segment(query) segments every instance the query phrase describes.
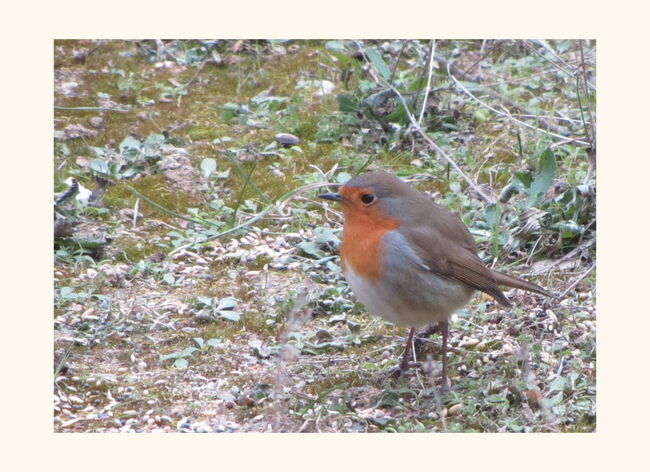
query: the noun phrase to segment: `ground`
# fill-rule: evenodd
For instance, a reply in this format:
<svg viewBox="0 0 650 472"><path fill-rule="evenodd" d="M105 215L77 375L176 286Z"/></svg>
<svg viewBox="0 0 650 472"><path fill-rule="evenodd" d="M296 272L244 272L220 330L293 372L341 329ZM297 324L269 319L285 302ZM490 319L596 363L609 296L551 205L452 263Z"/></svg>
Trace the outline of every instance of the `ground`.
<svg viewBox="0 0 650 472"><path fill-rule="evenodd" d="M55 192L61 198L72 176L83 189L55 207L54 289L54 430L58 432L582 432L596 429L595 186L595 43L587 41L437 41L429 84L429 41L76 41L54 42ZM450 320L450 393L440 393L440 337L437 333L418 339L416 356L423 366L396 380L387 375L399 361L407 331L370 316L349 291L337 264L341 217L337 207L314 197L330 183L341 183L367 166L391 170L459 215L472 231L485 263L544 286L559 298L554 299L511 290L512 309L503 309L488 296L478 295ZM287 132L300 140L285 147L274 136ZM84 199L83 187L96 192Z"/></svg>

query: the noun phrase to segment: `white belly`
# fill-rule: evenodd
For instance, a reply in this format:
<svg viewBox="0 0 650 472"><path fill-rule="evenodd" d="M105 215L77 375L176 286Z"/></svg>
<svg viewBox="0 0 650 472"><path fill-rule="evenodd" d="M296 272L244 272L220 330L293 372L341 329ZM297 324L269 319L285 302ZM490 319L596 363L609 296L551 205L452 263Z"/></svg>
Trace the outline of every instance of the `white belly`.
<svg viewBox="0 0 650 472"><path fill-rule="evenodd" d="M415 327L419 327L442 321L446 321L451 314L468 303L474 291L472 288L458 281L438 275L426 269L421 260L408 246L402 236L397 231L389 231L382 238L383 251L382 276L379 281L370 281L357 275L351 267L344 267L343 273L354 294L370 313L397 325Z"/></svg>
<svg viewBox="0 0 650 472"><path fill-rule="evenodd" d="M453 312L462 307L470 300L473 291L463 284L431 274L424 273L419 277L419 281L407 288L383 283L372 283L363 278L358 276L351 270L346 270L344 275L357 299L363 304L370 313L397 325L413 327L420 327L437 322L446 321Z"/></svg>

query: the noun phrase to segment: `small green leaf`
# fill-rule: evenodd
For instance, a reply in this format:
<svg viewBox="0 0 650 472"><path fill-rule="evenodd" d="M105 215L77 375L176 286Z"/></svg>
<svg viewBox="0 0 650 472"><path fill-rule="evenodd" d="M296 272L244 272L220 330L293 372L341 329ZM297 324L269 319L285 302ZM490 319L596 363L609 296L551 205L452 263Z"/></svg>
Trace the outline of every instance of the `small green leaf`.
<svg viewBox="0 0 650 472"><path fill-rule="evenodd" d="M304 252L309 255L319 258L323 257L324 255L323 251L319 249L315 243L311 241L306 241L299 244L298 247Z"/></svg>
<svg viewBox="0 0 650 472"><path fill-rule="evenodd" d="M489 395L486 397L486 401L490 403L503 403L507 401L503 396L496 394L491 394L493 395Z"/></svg>
<svg viewBox="0 0 650 472"><path fill-rule="evenodd" d="M220 300L218 306L217 305L217 310L231 309L235 307L236 306L238 301L236 298L231 297L227 297Z"/></svg>
<svg viewBox="0 0 650 472"><path fill-rule="evenodd" d="M325 41L325 46L327 50L333 51L342 52L345 50L345 46L341 41L335 40Z"/></svg>
<svg viewBox="0 0 650 472"><path fill-rule="evenodd" d="M205 296L200 296L197 296L197 301L202 304L206 306L211 306L212 304L213 299Z"/></svg>
<svg viewBox="0 0 650 472"><path fill-rule="evenodd" d="M119 149L120 153L127 153L135 151L139 151L141 144L139 140L131 136L127 136L119 145Z"/></svg>
<svg viewBox="0 0 650 472"><path fill-rule="evenodd" d="M198 337L193 338L193 339L199 347L199 349L203 349L204 345L205 345L205 341L202 338Z"/></svg>
<svg viewBox="0 0 650 472"><path fill-rule="evenodd" d="M497 205L492 203L487 205L485 209L485 219L487 224L490 229L494 228L498 224L497 217Z"/></svg>
<svg viewBox="0 0 650 472"><path fill-rule="evenodd" d="M98 173L105 174L110 174L110 169L108 163L102 160L96 159L89 161L88 166L90 169Z"/></svg>
<svg viewBox="0 0 650 472"><path fill-rule="evenodd" d="M337 183L344 183L351 179L352 176L349 173L345 172L341 172L337 174L335 178Z"/></svg>
<svg viewBox="0 0 650 472"><path fill-rule="evenodd" d="M194 347L187 347L180 353L180 357L191 357L198 349Z"/></svg>
<svg viewBox="0 0 650 472"><path fill-rule="evenodd" d="M189 364L187 360L182 358L179 358L174 361L173 366L180 369L182 368L186 368Z"/></svg>
<svg viewBox="0 0 650 472"><path fill-rule="evenodd" d="M543 404L544 404L546 408L551 408L560 404L563 400L563 394L564 393L560 392L558 394L550 398L547 398L543 400Z"/></svg>
<svg viewBox="0 0 650 472"><path fill-rule="evenodd" d="M230 310L221 310L218 315L225 319L236 322L240 320L240 315L238 312Z"/></svg>
<svg viewBox="0 0 650 472"><path fill-rule="evenodd" d="M388 81L390 77L390 72L380 53L374 48L370 48L365 51L366 55L370 61L384 80Z"/></svg>
<svg viewBox="0 0 650 472"><path fill-rule="evenodd" d="M393 112L386 116L386 120L390 122L399 123L406 123L408 119L408 116L406 112L406 109L402 103L400 103Z"/></svg>
<svg viewBox="0 0 650 472"><path fill-rule="evenodd" d="M540 157L538 172L530 187L530 192L526 202L527 205L533 205L538 203L542 194L550 187L554 179L557 167L555 156L550 148L547 148Z"/></svg>
<svg viewBox="0 0 650 472"><path fill-rule="evenodd" d="M181 353L175 352L170 354L160 356L160 362L164 362L171 359L175 359L179 358L179 354Z"/></svg>
<svg viewBox="0 0 650 472"><path fill-rule="evenodd" d="M556 377L549 385L549 390L552 392L561 392L564 390L566 383L566 379L562 377Z"/></svg>
<svg viewBox="0 0 650 472"><path fill-rule="evenodd" d="M358 102L353 96L345 94L337 94L336 98L339 107L339 111L346 113L354 113L358 112Z"/></svg>
<svg viewBox="0 0 650 472"><path fill-rule="evenodd" d="M204 177L209 178L211 174L215 172L217 168L217 163L215 159L211 158L204 158L201 162L200 167L201 171L204 176Z"/></svg>
<svg viewBox="0 0 650 472"><path fill-rule="evenodd" d="M489 117L489 112L488 110L483 108L478 108L474 113L474 119L479 123L484 123Z"/></svg>

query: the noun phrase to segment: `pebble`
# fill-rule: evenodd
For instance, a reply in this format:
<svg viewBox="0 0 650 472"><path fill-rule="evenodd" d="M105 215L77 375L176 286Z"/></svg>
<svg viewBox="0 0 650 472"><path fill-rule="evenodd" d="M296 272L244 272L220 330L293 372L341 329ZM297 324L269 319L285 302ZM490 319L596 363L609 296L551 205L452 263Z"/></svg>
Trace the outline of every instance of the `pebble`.
<svg viewBox="0 0 650 472"><path fill-rule="evenodd" d="M71 426L76 423L82 420L82 418L75 418L61 423L61 427L64 428Z"/></svg>
<svg viewBox="0 0 650 472"><path fill-rule="evenodd" d="M104 126L104 122L103 118L99 116L95 116L95 117L90 118L89 122L90 126L96 129L100 129Z"/></svg>
<svg viewBox="0 0 650 472"><path fill-rule="evenodd" d="M477 346L480 342L480 340L475 338L467 338L469 339L464 339L459 343L459 347L472 347Z"/></svg>
<svg viewBox="0 0 650 472"><path fill-rule="evenodd" d="M283 147L287 148L295 145L299 143L300 139L296 136L288 133L279 133L274 136L275 141L282 145Z"/></svg>
<svg viewBox="0 0 650 472"><path fill-rule="evenodd" d="M81 398L75 395L71 395L70 397L69 395L69 400L74 403L79 404L83 404L84 402Z"/></svg>
<svg viewBox="0 0 650 472"><path fill-rule="evenodd" d="M97 311L93 308L89 308L81 315L81 319L84 320L91 321L95 321L100 320L100 318L97 314Z"/></svg>

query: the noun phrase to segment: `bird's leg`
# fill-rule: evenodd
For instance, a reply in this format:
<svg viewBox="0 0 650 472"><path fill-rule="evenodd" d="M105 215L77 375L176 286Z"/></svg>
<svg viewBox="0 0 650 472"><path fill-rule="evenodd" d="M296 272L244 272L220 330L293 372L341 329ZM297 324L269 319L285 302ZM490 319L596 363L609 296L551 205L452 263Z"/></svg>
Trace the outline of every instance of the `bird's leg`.
<svg viewBox="0 0 650 472"><path fill-rule="evenodd" d="M407 340L404 352L400 364L389 372L388 377L394 379L398 378L405 373L408 369L412 368L416 368L420 366L420 363L416 362L410 362L410 358L413 348L413 341L415 333L415 328L411 328Z"/></svg>
<svg viewBox="0 0 650 472"><path fill-rule="evenodd" d="M449 321L439 322L439 326L442 336L442 378L441 387L444 392L449 389L447 369L447 352L448 330Z"/></svg>
<svg viewBox="0 0 650 472"><path fill-rule="evenodd" d="M415 332L415 328L411 328L406 344L405 349L400 365L400 369L402 372L406 371L410 367L409 360L412 348L413 337Z"/></svg>

